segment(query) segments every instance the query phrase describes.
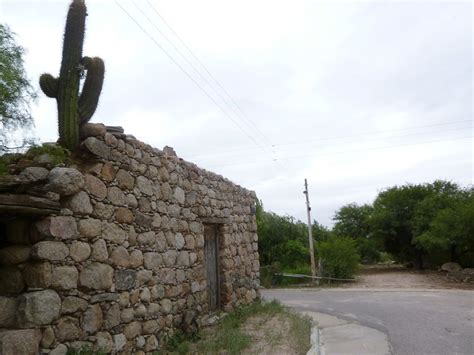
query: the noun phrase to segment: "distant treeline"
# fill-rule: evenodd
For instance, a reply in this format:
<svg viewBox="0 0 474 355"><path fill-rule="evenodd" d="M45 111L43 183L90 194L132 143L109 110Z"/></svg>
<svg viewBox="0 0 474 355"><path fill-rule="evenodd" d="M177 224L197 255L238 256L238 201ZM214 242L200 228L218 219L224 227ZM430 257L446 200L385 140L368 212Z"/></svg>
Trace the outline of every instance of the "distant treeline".
<svg viewBox="0 0 474 355"><path fill-rule="evenodd" d="M334 276L349 276L352 272L341 272L347 263L354 264L354 260L359 260L363 263L374 263L387 258L419 268L435 268L448 261L458 262L462 267L474 267L474 187L462 187L455 183L438 180L432 183L418 184L408 184L388 188L380 192L372 204L359 205L352 203L342 207L334 215L335 224L331 230L314 221L312 227L313 236L316 247L316 256L326 260L326 271ZM261 201L257 207L257 219L261 265L278 264L283 270L294 269L309 264L308 238L306 224L289 216L280 216L274 213L264 211ZM336 258L344 260L327 260Z"/></svg>

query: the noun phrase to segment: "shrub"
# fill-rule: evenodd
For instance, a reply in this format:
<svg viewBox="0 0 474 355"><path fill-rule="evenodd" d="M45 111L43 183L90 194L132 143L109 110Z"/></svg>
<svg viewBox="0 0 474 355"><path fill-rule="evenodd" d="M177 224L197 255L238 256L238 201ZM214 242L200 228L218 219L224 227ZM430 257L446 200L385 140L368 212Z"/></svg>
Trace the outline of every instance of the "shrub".
<svg viewBox="0 0 474 355"><path fill-rule="evenodd" d="M58 145L52 144L44 144L41 146L34 146L29 149L26 153L26 157L32 160L44 154L48 154L52 161L52 166L55 166L64 163L67 159L69 155L69 151Z"/></svg>
<svg viewBox="0 0 474 355"><path fill-rule="evenodd" d="M338 278L352 278L357 271L359 266L359 256L357 252L357 248L353 239L334 237L320 243L318 250L323 266L323 275L326 276Z"/></svg>

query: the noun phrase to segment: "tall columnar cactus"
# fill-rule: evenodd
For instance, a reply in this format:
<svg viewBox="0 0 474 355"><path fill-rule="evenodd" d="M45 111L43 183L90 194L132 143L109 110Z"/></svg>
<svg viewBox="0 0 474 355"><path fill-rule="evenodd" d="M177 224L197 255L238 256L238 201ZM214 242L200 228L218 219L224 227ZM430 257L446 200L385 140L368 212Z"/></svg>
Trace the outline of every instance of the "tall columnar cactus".
<svg viewBox="0 0 474 355"><path fill-rule="evenodd" d="M64 38L62 61L59 78L55 78L49 74L43 74L40 78L40 87L47 96L57 99L59 136L61 145L71 150L77 147L79 140L79 129L81 125L89 121L96 109L104 78L104 62L98 57L91 58L82 56L85 27L85 19L87 15L85 0L73 0L69 8L66 23ZM80 80L86 69L87 73L82 90L79 96Z"/></svg>

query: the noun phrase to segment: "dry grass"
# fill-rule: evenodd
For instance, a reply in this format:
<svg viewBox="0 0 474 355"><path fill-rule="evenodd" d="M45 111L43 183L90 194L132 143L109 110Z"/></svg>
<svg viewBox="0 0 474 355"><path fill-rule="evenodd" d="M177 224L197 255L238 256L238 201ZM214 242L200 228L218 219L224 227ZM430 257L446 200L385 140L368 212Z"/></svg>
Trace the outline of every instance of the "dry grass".
<svg viewBox="0 0 474 355"><path fill-rule="evenodd" d="M218 325L204 330L191 339L187 339L182 335L178 335L168 343L166 347L159 353L164 354L294 354L306 354L310 346L310 339L311 323L309 318L293 312L276 301L270 302L257 302L251 305L240 308L223 318Z"/></svg>

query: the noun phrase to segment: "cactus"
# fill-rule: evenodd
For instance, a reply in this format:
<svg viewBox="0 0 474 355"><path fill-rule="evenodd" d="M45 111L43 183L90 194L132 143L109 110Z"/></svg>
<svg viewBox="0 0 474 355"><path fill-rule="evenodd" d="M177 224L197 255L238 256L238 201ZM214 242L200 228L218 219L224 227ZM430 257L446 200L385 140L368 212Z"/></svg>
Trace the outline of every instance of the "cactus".
<svg viewBox="0 0 474 355"><path fill-rule="evenodd" d="M39 81L42 91L49 97L57 99L58 117L59 143L69 150L74 150L79 142L79 130L81 125L89 121L96 109L104 78L104 64L101 58L82 57L82 52L85 29L85 19L87 15L85 0L73 0L69 8L66 23L61 67L59 77L55 78L49 74L42 74ZM79 96L80 79L84 75L84 71L87 71L86 77L82 90Z"/></svg>

